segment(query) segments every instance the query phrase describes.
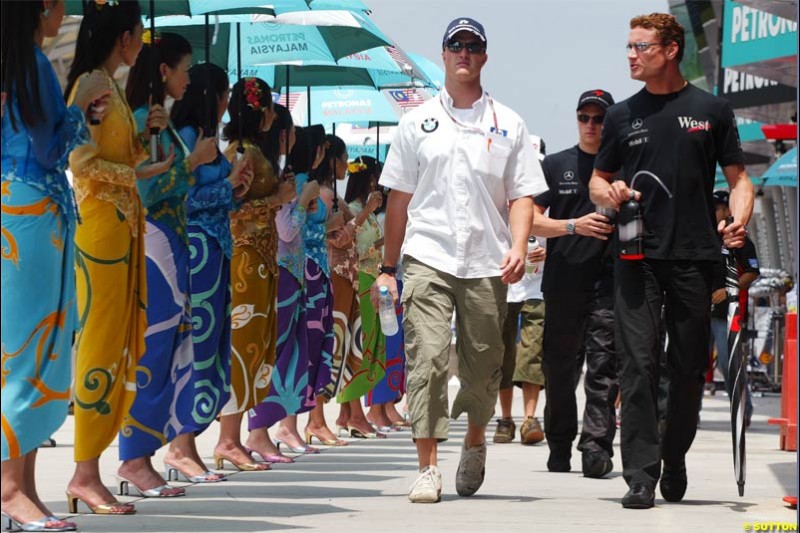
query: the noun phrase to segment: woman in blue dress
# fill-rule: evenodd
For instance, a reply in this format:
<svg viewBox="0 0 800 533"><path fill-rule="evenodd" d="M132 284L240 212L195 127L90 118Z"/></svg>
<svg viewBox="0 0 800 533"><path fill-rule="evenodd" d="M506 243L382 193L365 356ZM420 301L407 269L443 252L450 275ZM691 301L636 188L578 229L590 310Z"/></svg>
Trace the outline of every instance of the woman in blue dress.
<svg viewBox="0 0 800 533"><path fill-rule="evenodd" d="M145 352L137 367L137 391L135 400L120 430L119 447L122 464L118 470L119 492L127 494L131 485L144 497L172 497L185 495L185 489L171 487L153 467L151 457L156 451L180 435L193 432L194 385L192 381L193 350L189 292L189 253L185 203L188 190L193 180L192 173L198 166L212 161L216 154L213 138L198 144L191 152L171 124L159 135L159 152L176 156L170 171L137 183L143 205L147 208L145 242L148 295L147 317L148 327L145 337ZM154 106L162 105L167 95L180 101L189 83L188 69L191 63L191 47L187 40L176 34L150 35L147 31L142 41L146 44L129 74L126 95L140 131L147 127L150 98ZM157 67L160 77L152 79Z"/></svg>
<svg viewBox="0 0 800 533"><path fill-rule="evenodd" d="M77 322L73 256L73 238L78 213L65 171L72 148L91 141L84 114L96 100L94 116L99 119L111 86L99 72L84 78L77 88L73 105L66 107L56 75L41 48L44 38L57 36L66 10L63 1L27 2L2 2L2 204L2 471L4 527L36 531L75 531L76 524L55 518L37 495L34 479L37 447L59 428L66 418L71 374L71 344Z"/></svg>
<svg viewBox="0 0 800 533"><path fill-rule="evenodd" d="M195 398L191 423L195 426L193 431L181 435L171 442L164 461L168 482L174 477L198 483L218 481L219 477L208 471L197 451L194 438L214 421L230 398L231 326L231 279L230 262L233 246L229 214L248 189L253 175L246 158L232 166L220 151L214 161L197 167L194 172L194 184L190 187L186 203L188 223L194 355L193 376ZM190 84L183 98L175 103L171 111L171 121L189 150L193 150L198 145L200 132L213 139L229 103L228 77L223 69L213 64L194 65L189 72Z"/></svg>

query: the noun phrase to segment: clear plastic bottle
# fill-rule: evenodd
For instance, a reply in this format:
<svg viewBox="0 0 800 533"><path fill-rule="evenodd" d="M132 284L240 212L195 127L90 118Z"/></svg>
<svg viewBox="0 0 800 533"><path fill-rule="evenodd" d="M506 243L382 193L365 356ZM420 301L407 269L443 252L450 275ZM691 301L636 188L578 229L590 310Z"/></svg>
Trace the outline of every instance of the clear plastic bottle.
<svg viewBox="0 0 800 533"><path fill-rule="evenodd" d="M527 255L525 262L526 266L525 270L527 274L534 274L538 272L542 262L534 262L527 258ZM528 242L527 253L529 254L539 248L540 246L537 239L533 236L529 236Z"/></svg>
<svg viewBox="0 0 800 533"><path fill-rule="evenodd" d="M395 335L398 331L397 317L394 303L387 286L379 286L379 297L378 310L381 329L384 335L388 337Z"/></svg>

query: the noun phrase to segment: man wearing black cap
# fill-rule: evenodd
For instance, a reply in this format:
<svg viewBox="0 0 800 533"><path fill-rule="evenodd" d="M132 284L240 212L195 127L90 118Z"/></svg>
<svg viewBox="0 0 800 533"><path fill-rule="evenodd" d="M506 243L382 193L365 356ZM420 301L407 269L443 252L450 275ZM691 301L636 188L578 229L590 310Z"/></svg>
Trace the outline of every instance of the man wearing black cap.
<svg viewBox="0 0 800 533"><path fill-rule="evenodd" d="M473 495L483 483L487 449L484 432L493 415L502 374L501 366L504 352L503 325L507 310L507 284L519 282L524 273L528 239L534 214L532 197L547 188L526 127L519 115L494 100L481 86L481 71L488 58L486 52L487 40L483 26L473 19L464 16L450 23L442 40L445 84L440 94L401 118L379 182L391 190L386 210L384 264L373 288L372 299L377 304L379 286L386 286L396 299L395 273L402 246L404 258L403 322L407 363L407 385L412 431L418 452L419 474L408 495L414 503L434 503L440 500L442 484L437 462L437 445L449 436L447 385L451 319L455 310L460 387L449 416L453 418L467 412L468 426L456 475L456 490L461 497Z"/></svg>
<svg viewBox="0 0 800 533"><path fill-rule="evenodd" d="M712 297L711 328L713 338L717 353L717 364L723 376L727 392L731 394L727 371L729 362L728 345L728 312L727 293L725 288L726 266L724 258L719 264L714 277ZM741 324L746 324L748 315L748 287L760 276L759 262L757 257L755 245L749 237L745 236L745 242L743 247L735 250L734 255L737 261L739 273L739 320ZM729 192L722 190L713 192L716 219L718 223L725 220L731 213L729 206ZM749 386L746 394L745 425L749 427L753 409L751 393Z"/></svg>
<svg viewBox="0 0 800 533"><path fill-rule="evenodd" d="M735 118L729 103L689 84L679 69L685 46L684 29L671 14L655 13L631 19L627 50L631 78L645 82L645 87L627 100L607 109L604 132L590 185L591 198L598 206L623 210L626 220L624 235L619 218L620 259L615 262L615 324L621 394L621 449L623 476L629 487L621 502L625 509L650 509L654 504L656 483L666 501L677 502L683 499L688 483L685 457L696 435L698 404L703 391L710 339L710 302L714 268L720 257L719 232L728 248L742 247L753 206L753 187L746 173ZM712 195L716 165L720 166L730 187L733 223L728 226L715 220ZM657 384L662 346L660 339L665 328L669 339L667 356L670 388L663 434L659 433Z"/></svg>
<svg viewBox="0 0 800 533"><path fill-rule="evenodd" d="M600 143L606 109L614 103L612 96L602 89L585 91L579 98L576 110L579 142L576 146L544 158L543 169L549 190L535 198L537 213L533 234L547 238L547 260L542 285L547 312L543 344L543 368L547 385L547 398L545 410L545 432L550 451L547 467L552 472L570 472L571 445L577 434L577 407L575 390L585 357L587 369L584 384L586 399L582 431L578 447L582 454L582 470L585 477L601 478L612 470L613 443L616 427L614 402L618 391L614 343L612 259L608 252L608 237L614 227L608 217L597 213L589 197L588 185ZM543 213L549 208L549 216Z"/></svg>

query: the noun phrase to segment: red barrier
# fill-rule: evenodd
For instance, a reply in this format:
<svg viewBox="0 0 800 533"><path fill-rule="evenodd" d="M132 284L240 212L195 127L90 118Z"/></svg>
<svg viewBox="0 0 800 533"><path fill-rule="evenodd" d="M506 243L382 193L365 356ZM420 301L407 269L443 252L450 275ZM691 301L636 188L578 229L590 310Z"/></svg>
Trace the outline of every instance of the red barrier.
<svg viewBox="0 0 800 533"><path fill-rule="evenodd" d="M768 419L768 423L780 426L780 449L788 451L797 451L797 400L798 396L797 382L798 378L797 355L797 313L786 314L785 321L785 327L786 335L784 343L781 401L781 418Z"/></svg>

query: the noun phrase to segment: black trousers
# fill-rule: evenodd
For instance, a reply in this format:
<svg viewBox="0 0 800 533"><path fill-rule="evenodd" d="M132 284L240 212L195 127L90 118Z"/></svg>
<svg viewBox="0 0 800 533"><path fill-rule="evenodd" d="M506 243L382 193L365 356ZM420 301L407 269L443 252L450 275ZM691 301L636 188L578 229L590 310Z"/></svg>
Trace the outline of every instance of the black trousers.
<svg viewBox="0 0 800 533"><path fill-rule="evenodd" d="M576 390L585 356L587 369L584 382L586 401L581 435L578 446L579 451L604 451L613 457L612 445L616 430L614 403L618 392L617 373L617 361L614 344L613 296L610 282L595 291L549 291L544 294L546 314L543 342L543 371L545 375L546 403L544 415L546 439L552 454L569 457L578 428Z"/></svg>
<svg viewBox="0 0 800 533"><path fill-rule="evenodd" d="M615 292L616 344L620 358L621 416L621 448L624 478L628 484L645 483L654 486L661 474L661 460L669 464L678 464L688 451L696 433L698 406L708 362L708 346L710 335L710 305L713 262L643 260L639 261L620 261L615 264ZM662 304L664 308L663 323L669 338L666 355L669 389L664 420L663 436L659 439L659 378L662 371L660 356L662 349Z"/></svg>

